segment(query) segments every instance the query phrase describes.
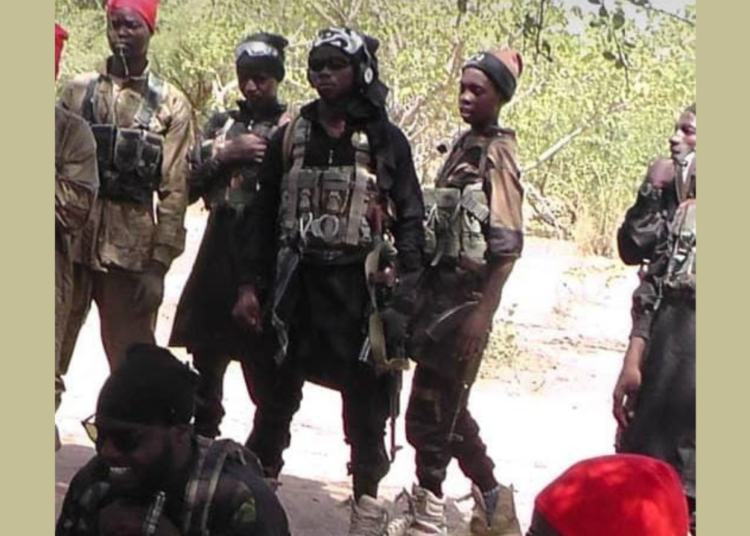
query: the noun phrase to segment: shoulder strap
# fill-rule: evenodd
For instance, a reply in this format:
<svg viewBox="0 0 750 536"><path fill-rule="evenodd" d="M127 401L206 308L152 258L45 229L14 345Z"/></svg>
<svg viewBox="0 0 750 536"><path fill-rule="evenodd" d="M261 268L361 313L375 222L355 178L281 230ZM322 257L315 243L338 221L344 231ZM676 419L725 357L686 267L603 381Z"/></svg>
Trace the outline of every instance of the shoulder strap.
<svg viewBox="0 0 750 536"><path fill-rule="evenodd" d="M96 117L95 112L97 105L97 88L102 76L99 76L92 79L87 85L82 106L81 115L89 124L95 124L99 123Z"/></svg>
<svg viewBox="0 0 750 536"><path fill-rule="evenodd" d="M149 73L147 83L146 92L140 106L135 118L135 122L140 128L148 129L154 115L161 104L164 94L165 85L163 80L153 73Z"/></svg>
<svg viewBox="0 0 750 536"><path fill-rule="evenodd" d="M435 183L438 184L439 180L445 175L449 174L455 166L463 153L464 144L471 131L467 131L459 135L459 136L453 143L451 147L450 152L444 163L439 170Z"/></svg>
<svg viewBox="0 0 750 536"><path fill-rule="evenodd" d="M209 536L209 524L214 498L225 463L230 458L238 461L243 465L255 464L252 467L259 475L261 471L259 461L245 448L232 440L223 440L215 441L199 436L198 441L199 456L197 464L186 489L185 500L182 522L182 533L186 536Z"/></svg>
<svg viewBox="0 0 750 536"><path fill-rule="evenodd" d="M310 123L300 115L296 115L288 124L283 136L282 147L283 167L285 171L289 171L294 162L299 158L303 158L306 144L309 135Z"/></svg>

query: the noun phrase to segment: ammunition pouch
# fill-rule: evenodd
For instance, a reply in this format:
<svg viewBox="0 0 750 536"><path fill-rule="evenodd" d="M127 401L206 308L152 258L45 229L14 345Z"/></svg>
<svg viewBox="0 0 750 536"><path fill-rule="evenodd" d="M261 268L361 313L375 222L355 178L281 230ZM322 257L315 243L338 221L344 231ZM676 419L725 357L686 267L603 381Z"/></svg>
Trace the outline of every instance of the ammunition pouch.
<svg viewBox="0 0 750 536"><path fill-rule="evenodd" d="M425 226L426 236L426 254L433 259L432 264L437 265L441 260L452 261L465 257L476 262L483 262L487 246L482 227L489 223L490 213L488 199L480 184L470 184L461 189L454 187L430 188L424 190L424 196L426 212Z"/></svg>
<svg viewBox="0 0 750 536"><path fill-rule="evenodd" d="M160 182L163 146L162 137L141 129L130 129L118 128L112 125L91 125L97 144L97 155L100 179L99 195L103 198L115 201L142 204L151 204L153 192L157 190Z"/></svg>
<svg viewBox="0 0 750 536"><path fill-rule="evenodd" d="M151 204L154 192L160 184L163 155L163 137L150 131L151 122L162 101L164 93L164 81L150 73L142 100L134 119L134 128L121 128L109 123L98 115L99 109L99 84L103 81L102 77L93 80L88 84L82 107L82 115L91 126L97 145L97 159L100 180L99 197L125 203L133 203L141 205Z"/></svg>
<svg viewBox="0 0 750 536"><path fill-rule="evenodd" d="M299 243L304 251L324 259L346 252L359 252L366 253L372 250L374 244L373 231L367 216L372 204L380 201L374 173L370 169L371 156L366 135L357 131L353 136L352 141L356 152L355 165L321 168L303 167L304 152L309 134L309 122L301 118L292 125L294 140L292 151L293 164L283 178L280 212L282 243Z"/></svg>
<svg viewBox="0 0 750 536"><path fill-rule="evenodd" d="M672 249L662 287L664 295L694 297L696 288L697 235L696 222L696 201L688 201L682 203L677 210L671 225L671 243Z"/></svg>

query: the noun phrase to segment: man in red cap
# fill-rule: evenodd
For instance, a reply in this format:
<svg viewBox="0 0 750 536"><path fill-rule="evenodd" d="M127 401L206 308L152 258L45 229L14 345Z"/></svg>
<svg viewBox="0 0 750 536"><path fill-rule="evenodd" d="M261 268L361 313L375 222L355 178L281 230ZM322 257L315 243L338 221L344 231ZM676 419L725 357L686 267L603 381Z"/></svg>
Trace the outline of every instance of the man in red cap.
<svg viewBox="0 0 750 536"><path fill-rule="evenodd" d="M688 532L688 515L679 477L672 467L662 461L638 455L612 455L583 461L574 465L551 483L536 497L532 522L527 536L685 536Z"/></svg>
<svg viewBox="0 0 750 536"><path fill-rule="evenodd" d="M516 156L517 146L515 132L498 124L500 109L512 99L522 68L521 56L510 48L479 53L468 60L462 70L458 103L461 117L471 128L456 140L433 188L425 190L429 265L414 316L410 354L417 362L406 419L407 438L416 451L416 469L418 484L414 488L408 536L445 536L447 532L442 485L451 459L455 458L463 472L472 481L475 506L469 529L472 536L521 536L511 488L499 483L494 474L494 465L480 436L478 425L468 410L468 395L479 368L505 284L523 247L522 216L521 212L523 193Z"/></svg>
<svg viewBox="0 0 750 536"><path fill-rule="evenodd" d="M128 346L136 342L153 343L157 311L163 299L164 277L174 259L183 252L185 239L184 218L187 204L188 152L192 141L190 104L181 92L151 71L148 59L149 44L155 28L158 0L109 0L107 4L107 37L112 54L98 72L77 76L63 89L62 102L65 107L83 116L92 126L96 140L101 188L94 216L75 246L75 292L73 308L62 350L62 372L68 368L78 334L87 316L92 301L96 302L100 317L102 341L111 367L116 368Z"/></svg>
<svg viewBox="0 0 750 536"><path fill-rule="evenodd" d="M56 388L57 392L62 341L66 328L73 292L73 262L70 249L74 234L82 228L88 220L91 213L99 183L96 159L96 145L90 128L83 119L55 104L55 354ZM60 59L64 43L68 35L62 27L55 24L55 78L57 79ZM56 428L56 451L61 446Z"/></svg>

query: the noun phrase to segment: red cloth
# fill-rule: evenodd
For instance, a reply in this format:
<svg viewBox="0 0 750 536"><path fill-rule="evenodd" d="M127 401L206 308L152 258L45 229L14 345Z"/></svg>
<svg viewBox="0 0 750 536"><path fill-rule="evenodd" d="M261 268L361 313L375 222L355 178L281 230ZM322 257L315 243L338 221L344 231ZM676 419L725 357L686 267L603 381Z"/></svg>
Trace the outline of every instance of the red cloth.
<svg viewBox="0 0 750 536"><path fill-rule="evenodd" d="M687 505L679 476L671 466L657 459L636 455L623 454L590 459L575 464L544 489L536 498L535 508L561 536L686 536L689 531Z"/></svg>
<svg viewBox="0 0 750 536"><path fill-rule="evenodd" d="M114 10L123 8L130 9L139 14L145 21L151 32L153 32L156 24L158 6L159 4L159 0L108 0L106 8L108 14Z"/></svg>
<svg viewBox="0 0 750 536"><path fill-rule="evenodd" d="M55 79L57 79L59 71L59 65L62 52L64 45L64 41L68 38L68 34L63 27L56 23L55 24Z"/></svg>

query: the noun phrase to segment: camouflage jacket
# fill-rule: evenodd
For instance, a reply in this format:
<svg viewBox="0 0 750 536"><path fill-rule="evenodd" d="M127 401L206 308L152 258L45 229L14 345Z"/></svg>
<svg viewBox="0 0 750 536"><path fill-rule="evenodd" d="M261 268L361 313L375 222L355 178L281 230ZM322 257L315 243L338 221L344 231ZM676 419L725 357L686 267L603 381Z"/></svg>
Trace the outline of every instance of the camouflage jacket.
<svg viewBox="0 0 750 536"><path fill-rule="evenodd" d="M70 248L74 233L84 227L89 219L95 200L99 181L97 171L95 142L90 129L84 120L56 104L55 109L55 355L59 356L59 349L72 290L72 260Z"/></svg>
<svg viewBox="0 0 750 536"><path fill-rule="evenodd" d="M195 437L196 454L186 476L184 489L166 492L161 515L179 528L181 536L290 536L287 517L279 500L263 480L259 463L252 453L230 440L215 441L200 437ZM97 455L76 473L66 494L55 531L55 536L97 536L102 511L108 506L118 502L145 507L154 503L151 496L138 489L122 489L102 458ZM208 457L209 449L217 455Z"/></svg>
<svg viewBox="0 0 750 536"><path fill-rule="evenodd" d="M76 261L100 270L115 267L133 271L141 271L153 260L167 267L184 249L185 237L184 218L188 200L189 150L192 142L191 107L185 96L171 84L164 82L163 96L149 126L150 131L164 138L161 176L157 191L158 199L155 208L99 199L94 216L77 243L74 252ZM90 81L96 80L97 114L102 122L124 128L133 127L136 114L144 97L150 71L148 67L143 75L124 80L109 75L107 61L100 72L78 75L63 90L61 100L66 109L82 113Z"/></svg>

